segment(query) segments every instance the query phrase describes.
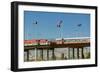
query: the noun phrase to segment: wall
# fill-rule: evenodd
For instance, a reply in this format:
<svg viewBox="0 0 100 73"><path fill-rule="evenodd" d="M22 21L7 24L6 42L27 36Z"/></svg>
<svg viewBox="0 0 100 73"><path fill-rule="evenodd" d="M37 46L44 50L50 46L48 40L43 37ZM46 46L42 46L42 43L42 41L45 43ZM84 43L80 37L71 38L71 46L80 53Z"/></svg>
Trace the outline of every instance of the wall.
<svg viewBox="0 0 100 73"><path fill-rule="evenodd" d="M11 73L10 69L9 71L10 67L10 28L11 30L10 23L11 20L10 16L11 18L10 9L10 2L14 0L0 0L0 73ZM20 0L23 1L28 1L41 2L50 3L54 3L69 4L73 4L88 5L95 5L93 6L97 5L99 8L97 9L100 9L100 5L99 4L100 0ZM70 73L81 73L79 72L84 73L90 72L91 73L91 72L95 73L93 72L97 73L100 72L99 70L100 66L96 67L86 68L82 68L66 69L55 70L51 70L47 71L49 70L41 71L34 71L37 73L41 73L39 72L44 73L48 73L46 72L51 73L60 72L58 73L62 72L67 73L65 72ZM99 13L98 16L98 20L100 15ZM100 34L97 36L100 37ZM99 51L100 51L99 47L98 50ZM100 11L100 10L97 11L99 11L98 14ZM98 54L99 56L100 54L100 53ZM100 59L100 58L98 59L99 61ZM32 73L32 71L29 72ZM99 24L98 27L100 26ZM98 40L100 40L99 38ZM100 29L99 30L100 32ZM100 65L100 62L99 63Z"/></svg>

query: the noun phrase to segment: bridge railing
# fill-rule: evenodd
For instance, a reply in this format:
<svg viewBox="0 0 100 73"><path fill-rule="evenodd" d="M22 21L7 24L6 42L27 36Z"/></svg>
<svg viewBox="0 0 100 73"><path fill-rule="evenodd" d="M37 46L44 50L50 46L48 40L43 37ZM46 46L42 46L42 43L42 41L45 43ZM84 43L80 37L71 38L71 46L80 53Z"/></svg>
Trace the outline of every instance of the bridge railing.
<svg viewBox="0 0 100 73"><path fill-rule="evenodd" d="M55 40L49 41L51 40L44 42L42 42L42 43L38 41L37 43L25 44L23 45L26 46L30 46L35 45L33 46L38 45L49 45L60 44L64 44L77 43L90 43L90 39L69 39L65 40L64 39L60 40Z"/></svg>

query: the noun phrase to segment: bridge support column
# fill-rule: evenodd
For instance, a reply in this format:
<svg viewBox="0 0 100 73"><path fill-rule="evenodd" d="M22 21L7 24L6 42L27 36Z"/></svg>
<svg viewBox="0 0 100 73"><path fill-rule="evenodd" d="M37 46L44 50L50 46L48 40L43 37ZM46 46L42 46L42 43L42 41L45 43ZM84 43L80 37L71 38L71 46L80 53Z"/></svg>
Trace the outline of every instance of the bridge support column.
<svg viewBox="0 0 100 73"><path fill-rule="evenodd" d="M43 48L41 48L41 58L43 61Z"/></svg>
<svg viewBox="0 0 100 73"><path fill-rule="evenodd" d="M27 61L29 61L29 50L27 50Z"/></svg>
<svg viewBox="0 0 100 73"><path fill-rule="evenodd" d="M38 56L37 48L35 48L35 61L37 61L37 54Z"/></svg>
<svg viewBox="0 0 100 73"><path fill-rule="evenodd" d="M77 57L79 60L79 48L77 48Z"/></svg>
<svg viewBox="0 0 100 73"><path fill-rule="evenodd" d="M84 51L83 53L84 48L82 46L82 59L84 59Z"/></svg>
<svg viewBox="0 0 100 73"><path fill-rule="evenodd" d="M49 60L49 49L47 49L47 60Z"/></svg>
<svg viewBox="0 0 100 73"><path fill-rule="evenodd" d="M55 59L54 48L52 48L52 59L54 60Z"/></svg>
<svg viewBox="0 0 100 73"><path fill-rule="evenodd" d="M68 59L70 59L70 48L68 48Z"/></svg>
<svg viewBox="0 0 100 73"><path fill-rule="evenodd" d="M37 47L36 54L36 60L38 60L38 49Z"/></svg>
<svg viewBox="0 0 100 73"><path fill-rule="evenodd" d="M74 55L74 48L72 48L73 54L73 60L75 56Z"/></svg>

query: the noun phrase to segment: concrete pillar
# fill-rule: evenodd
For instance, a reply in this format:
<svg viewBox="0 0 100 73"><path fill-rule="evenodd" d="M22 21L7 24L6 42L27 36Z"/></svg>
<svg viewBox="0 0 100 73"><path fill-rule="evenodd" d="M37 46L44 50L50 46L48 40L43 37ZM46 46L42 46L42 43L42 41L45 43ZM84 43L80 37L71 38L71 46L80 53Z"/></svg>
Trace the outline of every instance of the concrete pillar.
<svg viewBox="0 0 100 73"><path fill-rule="evenodd" d="M41 57L43 61L43 48L41 48Z"/></svg>
<svg viewBox="0 0 100 73"><path fill-rule="evenodd" d="M77 48L77 57L79 60L79 48Z"/></svg>
<svg viewBox="0 0 100 73"><path fill-rule="evenodd" d="M35 49L35 61L37 61L38 54L37 49L36 47Z"/></svg>
<svg viewBox="0 0 100 73"><path fill-rule="evenodd" d="M83 53L84 48L82 46L82 59L84 59L84 51Z"/></svg>
<svg viewBox="0 0 100 73"><path fill-rule="evenodd" d="M70 48L68 48L68 59L70 59Z"/></svg>
<svg viewBox="0 0 100 73"><path fill-rule="evenodd" d="M49 49L47 47L47 60L49 60Z"/></svg>
<svg viewBox="0 0 100 73"><path fill-rule="evenodd" d="M27 50L27 61L29 61L29 50Z"/></svg>
<svg viewBox="0 0 100 73"><path fill-rule="evenodd" d="M72 51L73 51L73 60L75 58L74 53L74 47Z"/></svg>
<svg viewBox="0 0 100 73"><path fill-rule="evenodd" d="M52 58L54 61L55 57L54 52L54 48L52 48Z"/></svg>
<svg viewBox="0 0 100 73"><path fill-rule="evenodd" d="M36 50L36 60L38 60L38 47Z"/></svg>

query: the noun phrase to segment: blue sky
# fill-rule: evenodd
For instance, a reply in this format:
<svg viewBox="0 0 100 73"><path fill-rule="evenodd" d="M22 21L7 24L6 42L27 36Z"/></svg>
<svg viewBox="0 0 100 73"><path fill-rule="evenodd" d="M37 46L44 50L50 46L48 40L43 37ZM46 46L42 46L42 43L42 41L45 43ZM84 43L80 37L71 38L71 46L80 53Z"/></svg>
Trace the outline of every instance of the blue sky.
<svg viewBox="0 0 100 73"><path fill-rule="evenodd" d="M25 40L28 39L53 39L63 37L63 38L78 37L90 37L90 16L89 14L73 13L62 13L58 12L60 13L56 12L44 12L28 11L24 11L24 36ZM63 21L61 25L61 28L57 28L57 24L58 24L60 23L58 22L62 20ZM79 28L78 24L82 24L81 25ZM37 24L33 24L36 22L37 20Z"/></svg>

